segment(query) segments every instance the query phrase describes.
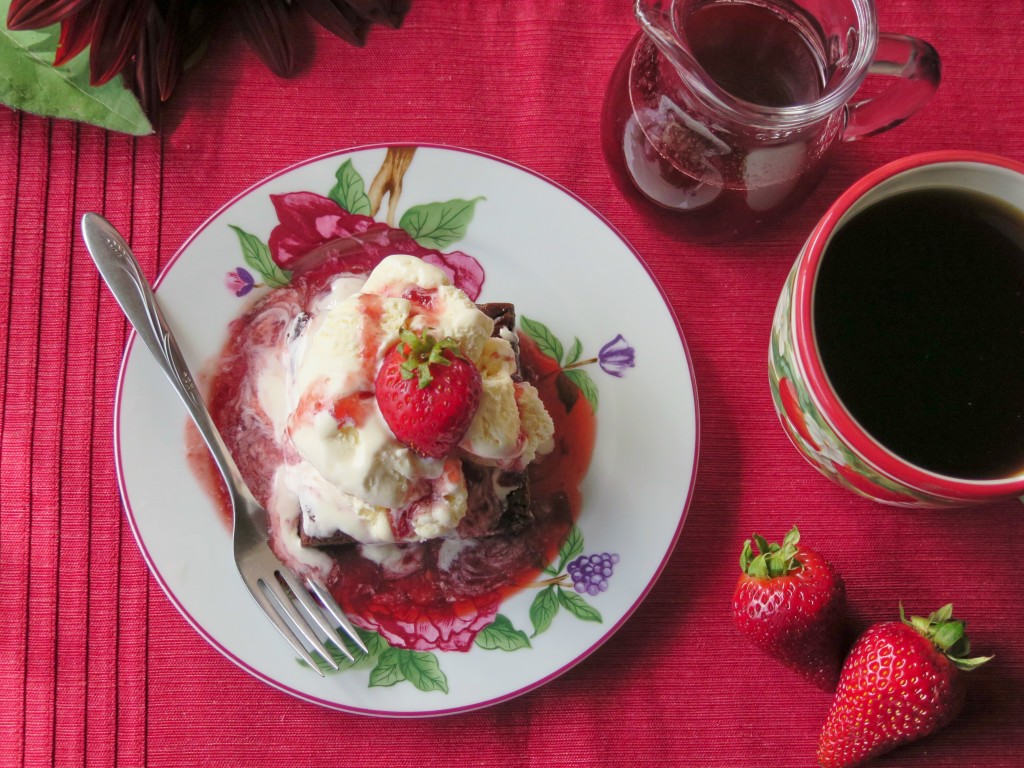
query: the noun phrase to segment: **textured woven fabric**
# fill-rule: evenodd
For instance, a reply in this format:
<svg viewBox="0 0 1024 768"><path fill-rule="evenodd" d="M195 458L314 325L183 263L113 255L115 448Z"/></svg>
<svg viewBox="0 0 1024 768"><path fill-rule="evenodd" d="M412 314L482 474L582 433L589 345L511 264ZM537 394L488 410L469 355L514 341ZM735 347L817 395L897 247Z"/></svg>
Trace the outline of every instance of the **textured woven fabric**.
<svg viewBox="0 0 1024 768"><path fill-rule="evenodd" d="M200 65L184 75L159 135L137 139L0 109L0 711L0 766L179 766L193 765L538 766L561 765L810 766L829 699L764 658L733 631L729 610L740 544L753 530L778 537L794 523L844 574L857 626L894 616L899 600L920 614L951 600L968 623L975 648L997 658L973 674L967 708L952 728L877 762L879 766L1012 766L1024 741L1024 623L1016 603L1019 541L1024 540L1024 510L1014 501L984 509L920 513L891 510L858 498L824 480L791 448L774 415L766 375L768 333L779 290L804 238L828 204L853 180L885 162L916 151L968 147L1024 160L1024 76L1018 55L1024 34L1024 5L1004 0L879 0L881 28L921 36L941 51L944 79L937 95L919 114L893 132L844 147L814 196L782 225L749 242L700 247L666 238L622 201L604 166L598 132L602 98L611 69L637 29L628 0L578 2L416 0L402 30L376 28L361 51L309 30L310 60L300 77L285 82L268 73L232 30L223 30ZM151 278L211 212L256 181L297 161L344 147L381 142L427 142L462 146L508 158L563 184L609 219L645 258L677 313L693 359L700 400L701 458L695 493L676 553L649 597L616 636L583 663L539 690L484 711L431 720L391 722L330 711L291 698L244 673L210 647L178 614L149 573L122 515L113 456L113 404L127 324L100 283L76 232L81 213L99 210L127 234Z"/></svg>

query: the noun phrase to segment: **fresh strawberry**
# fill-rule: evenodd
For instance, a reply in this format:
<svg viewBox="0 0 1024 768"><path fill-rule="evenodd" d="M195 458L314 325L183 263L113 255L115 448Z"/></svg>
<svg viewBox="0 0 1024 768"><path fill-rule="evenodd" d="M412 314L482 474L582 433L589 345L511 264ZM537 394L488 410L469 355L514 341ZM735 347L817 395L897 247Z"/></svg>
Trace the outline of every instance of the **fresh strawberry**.
<svg viewBox="0 0 1024 768"><path fill-rule="evenodd" d="M479 405L482 386L480 374L474 365L459 354L457 343L449 337L437 343L428 332L420 336L407 329L400 331L400 342L387 353L376 376L376 396L380 411L395 437L418 454L432 458L441 458L450 453L463 438Z"/></svg>
<svg viewBox="0 0 1024 768"><path fill-rule="evenodd" d="M900 606L901 620L877 624L869 628L855 643L844 665L838 689L819 740L818 761L826 768L850 768L904 744L921 738L945 726L956 717L964 703L965 689L960 671L973 669L992 657L968 658L969 646L963 622L952 619L951 603L925 618L914 616L908 622Z"/></svg>
<svg viewBox="0 0 1024 768"><path fill-rule="evenodd" d="M782 544L770 543L756 534L744 543L740 561L742 573L734 593L732 606L736 627L760 648L825 691L835 690L844 653L844 632L846 621L846 595L842 579L830 564L814 550L799 543L799 531L795 526L784 538Z"/></svg>

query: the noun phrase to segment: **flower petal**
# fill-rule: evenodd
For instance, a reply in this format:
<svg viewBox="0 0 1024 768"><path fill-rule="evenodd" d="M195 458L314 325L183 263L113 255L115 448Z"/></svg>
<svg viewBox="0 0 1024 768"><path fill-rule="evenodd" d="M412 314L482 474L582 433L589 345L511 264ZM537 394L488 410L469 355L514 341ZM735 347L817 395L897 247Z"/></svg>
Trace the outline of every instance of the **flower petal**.
<svg viewBox="0 0 1024 768"><path fill-rule="evenodd" d="M154 0L97 0L90 57L90 83L95 86L104 84L119 74L136 51L144 31L145 20Z"/></svg>
<svg viewBox="0 0 1024 768"><path fill-rule="evenodd" d="M445 253L437 251L430 251L422 256L423 260L440 268L446 272L454 285L462 290L472 301L476 301L481 292L485 276L483 268L474 257L459 251Z"/></svg>
<svg viewBox="0 0 1024 768"><path fill-rule="evenodd" d="M311 243L318 243L326 239L318 230L316 224L317 220L329 216L339 217L346 213L342 207L329 198L311 192L297 192L281 195L270 195L271 201L276 211L279 223L296 236Z"/></svg>
<svg viewBox="0 0 1024 768"><path fill-rule="evenodd" d="M620 333L612 340L604 345L599 351L598 360L601 369L610 375L621 378L627 369L633 368L635 364L635 351Z"/></svg>
<svg viewBox="0 0 1024 768"><path fill-rule="evenodd" d="M411 0L384 0L383 4L386 6L386 23L396 29L400 27L411 5Z"/></svg>
<svg viewBox="0 0 1024 768"><path fill-rule="evenodd" d="M364 46L369 25L367 20L354 11L346 0L296 0L296 4L303 8L316 22L341 39L357 46Z"/></svg>
<svg viewBox="0 0 1024 768"><path fill-rule="evenodd" d="M384 22L388 19L388 3L384 0L347 0L347 4L355 14L368 21L373 23Z"/></svg>
<svg viewBox="0 0 1024 768"><path fill-rule="evenodd" d="M88 5L77 12L67 16L61 21L61 28L59 41L54 60L54 66L59 67L82 52L91 41L94 24L94 6Z"/></svg>
<svg viewBox="0 0 1024 768"><path fill-rule="evenodd" d="M126 71L134 70L130 81L132 89L136 94L143 109L154 123L154 128L158 128L156 117L159 110L159 88L155 62L156 50L164 33L164 22L156 7L152 7L145 20L135 52L134 61L128 64Z"/></svg>
<svg viewBox="0 0 1024 768"><path fill-rule="evenodd" d="M244 0L233 5L238 23L243 35L253 50L272 72L281 77L290 77L295 71L295 59L291 39L292 20L290 6L283 0Z"/></svg>
<svg viewBox="0 0 1024 768"><path fill-rule="evenodd" d="M37 29L51 25L61 21L67 16L86 8L94 0L12 0L7 14L7 27L11 30Z"/></svg>
<svg viewBox="0 0 1024 768"><path fill-rule="evenodd" d="M184 68L184 51L188 35L189 18L192 8L196 4L195 0L166 0L166 12L162 16L162 32L158 39L153 55L154 59L152 65L155 72L157 88L161 102L167 101L173 91ZM152 15L159 13L155 8Z"/></svg>

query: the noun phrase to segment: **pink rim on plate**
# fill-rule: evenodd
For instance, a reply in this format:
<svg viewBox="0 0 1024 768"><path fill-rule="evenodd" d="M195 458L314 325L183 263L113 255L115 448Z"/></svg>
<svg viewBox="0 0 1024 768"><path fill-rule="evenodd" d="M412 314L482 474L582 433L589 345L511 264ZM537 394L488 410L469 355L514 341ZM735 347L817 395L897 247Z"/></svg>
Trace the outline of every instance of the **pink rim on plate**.
<svg viewBox="0 0 1024 768"><path fill-rule="evenodd" d="M830 208L812 232L806 244L794 291L794 333L800 361L809 390L823 416L854 451L881 473L924 491L952 498L992 499L1024 494L1024 476L1009 479L969 481L937 474L905 462L871 437L850 414L832 389L818 354L813 321L813 301L816 279L822 256L837 226L854 205L867 193L885 181L922 167L944 164L977 164L1001 168L1024 175L1024 164L988 153L950 150L921 153L896 160L866 175L845 191Z"/></svg>
<svg viewBox="0 0 1024 768"><path fill-rule="evenodd" d="M120 370L115 404L114 443L119 486L128 522L150 571L174 606L202 637L227 658L249 673L271 686L300 699L332 709L366 715L397 717L417 717L447 715L482 708L514 698L544 685L582 661L615 634L645 598L666 566L680 535L693 494L699 455L699 413L695 379L692 362L680 324L664 291L640 255L604 217L575 194L538 173L510 161L481 152L437 144L415 144L416 147L475 156L507 166L536 178L573 200L618 238L642 267L660 296L674 324L685 360L693 390L694 426L693 465L675 529L650 579L639 592L632 603L602 635L567 663L538 679L532 680L504 694L462 706L398 711L359 707L319 697L282 682L240 658L190 613L183 599L174 592L142 535L129 492L124 466L122 438L122 411L128 365L135 348L136 335L134 331L127 343ZM388 149L392 143L361 146L317 156L284 169L262 180L236 196L211 215L183 244L163 269L155 283L157 290L192 243L224 212L271 181L305 166L330 158L339 158L370 150ZM287 654L288 650L282 639L279 653ZM231 557L229 548L224 554L225 559Z"/></svg>

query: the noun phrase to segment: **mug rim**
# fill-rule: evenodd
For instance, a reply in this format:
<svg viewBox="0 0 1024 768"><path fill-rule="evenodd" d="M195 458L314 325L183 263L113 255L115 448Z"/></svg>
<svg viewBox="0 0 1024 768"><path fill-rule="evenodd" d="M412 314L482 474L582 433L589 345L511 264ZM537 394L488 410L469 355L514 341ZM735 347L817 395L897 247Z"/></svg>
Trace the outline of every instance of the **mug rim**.
<svg viewBox="0 0 1024 768"><path fill-rule="evenodd" d="M887 180L924 167L951 164L978 164L1016 172L1024 186L1024 163L993 154L971 150L940 150L910 155L889 163L860 178L840 195L813 229L801 254L793 297L793 325L799 363L804 373L809 392L827 421L855 453L883 474L920 491L957 498L986 500L1021 495L1024 491L1024 470L1005 478L971 480L932 472L901 458L866 432L842 403L829 383L818 353L813 327L813 293L820 264L829 242L846 215L862 198Z"/></svg>

